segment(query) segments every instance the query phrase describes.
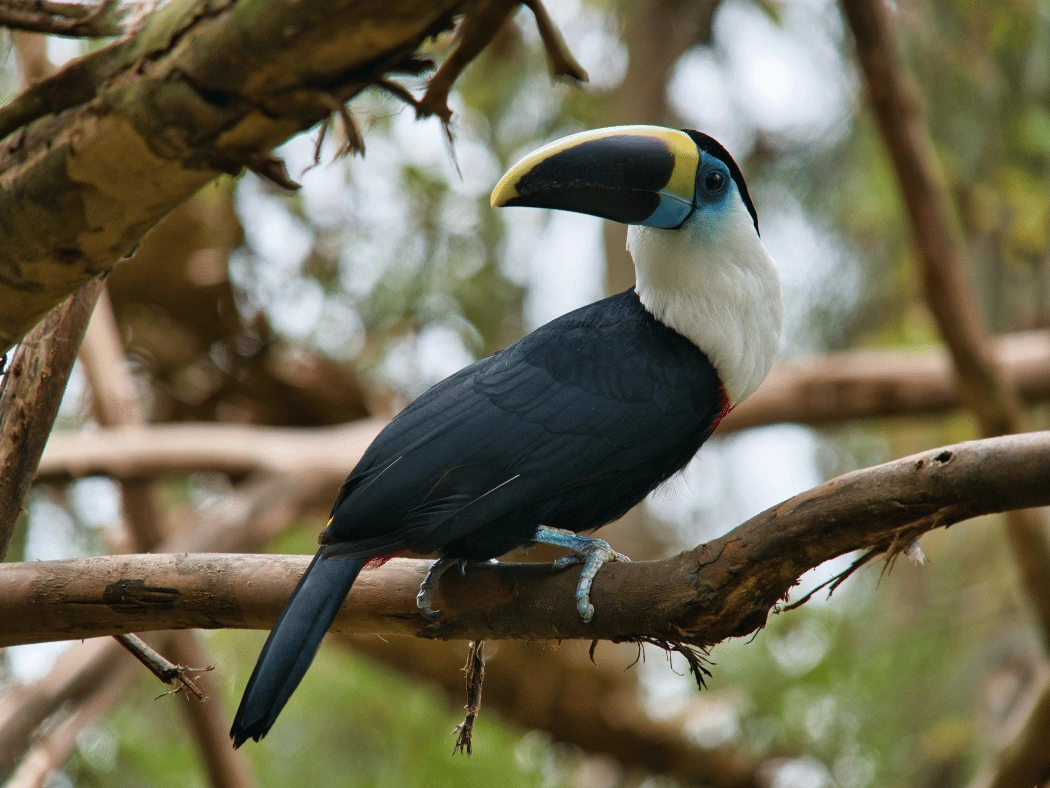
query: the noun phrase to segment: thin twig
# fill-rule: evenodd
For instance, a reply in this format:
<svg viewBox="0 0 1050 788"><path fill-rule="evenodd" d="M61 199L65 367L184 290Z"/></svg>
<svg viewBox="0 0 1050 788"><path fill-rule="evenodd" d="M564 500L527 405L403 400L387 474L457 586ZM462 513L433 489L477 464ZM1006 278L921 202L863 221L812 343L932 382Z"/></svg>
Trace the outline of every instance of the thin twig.
<svg viewBox="0 0 1050 788"><path fill-rule="evenodd" d="M523 0L523 4L527 6L532 12L550 64L552 75L556 77L564 77L580 83L587 82L589 78L586 71L573 56L552 18L541 0Z"/></svg>
<svg viewBox="0 0 1050 788"><path fill-rule="evenodd" d="M467 703L465 707L467 711L464 720L454 731L457 736L453 752L465 753L469 758L472 754L472 738L474 726L480 711L483 684L485 673L484 648L484 641L479 639L470 641L467 660L463 670L465 678Z"/></svg>
<svg viewBox="0 0 1050 788"><path fill-rule="evenodd" d="M139 637L133 634L116 635L115 639L131 653L161 681L173 687L167 694L177 693L181 691L188 691L201 702L206 700L204 693L187 674L213 671L214 666L195 668L172 663L153 649Z"/></svg>
<svg viewBox="0 0 1050 788"><path fill-rule="evenodd" d="M831 598L835 590L858 569L868 563L872 558L883 553L883 551L874 549L864 552L862 556L851 563L848 568L825 581L814 588L797 601L783 607L782 612L790 611L798 608L805 604L817 593L824 588L830 586L827 599Z"/></svg>
<svg viewBox="0 0 1050 788"><path fill-rule="evenodd" d="M324 106L340 118L346 139L345 143L336 156L347 155L355 153L363 156L365 152L365 146L362 134L346 103L339 100L330 94L326 93L320 93L319 98ZM323 138L323 130L322 135L319 139L317 149L318 156Z"/></svg>
<svg viewBox="0 0 1050 788"><path fill-rule="evenodd" d="M381 89L415 109L419 111L420 102L403 86L391 80L383 79L378 79L373 84L374 86Z"/></svg>
<svg viewBox="0 0 1050 788"><path fill-rule="evenodd" d="M293 180L288 174L285 162L280 158L271 154L252 152L245 155L245 164L253 173L287 191L298 191L302 185Z"/></svg>
<svg viewBox="0 0 1050 788"><path fill-rule="evenodd" d="M479 0L460 23L457 33L458 43L429 81L426 93L416 106L418 118L437 115L447 125L451 119L451 111L448 105L448 98L453 85L463 71L494 38L502 26L519 5L520 0Z"/></svg>

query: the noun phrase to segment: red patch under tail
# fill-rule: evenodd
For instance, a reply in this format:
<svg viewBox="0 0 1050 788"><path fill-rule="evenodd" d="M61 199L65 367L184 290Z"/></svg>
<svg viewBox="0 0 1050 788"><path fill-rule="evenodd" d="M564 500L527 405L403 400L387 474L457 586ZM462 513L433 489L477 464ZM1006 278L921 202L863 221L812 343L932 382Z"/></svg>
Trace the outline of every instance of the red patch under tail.
<svg viewBox="0 0 1050 788"><path fill-rule="evenodd" d="M390 560L406 552L406 550L399 550L388 554L374 557L367 560L362 570L368 570L377 569L382 566Z"/></svg>

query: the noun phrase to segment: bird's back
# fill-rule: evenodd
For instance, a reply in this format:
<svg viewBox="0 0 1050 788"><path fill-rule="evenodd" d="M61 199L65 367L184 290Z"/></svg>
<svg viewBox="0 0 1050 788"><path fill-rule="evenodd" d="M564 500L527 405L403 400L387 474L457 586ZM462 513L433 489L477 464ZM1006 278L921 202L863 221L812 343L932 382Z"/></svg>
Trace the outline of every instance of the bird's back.
<svg viewBox="0 0 1050 788"><path fill-rule="evenodd" d="M619 516L688 462L708 435L724 407L724 396L715 369L693 344L651 317L632 290L586 306L551 322L507 348L464 369L419 396L381 432L343 486L321 543L338 544L343 553L367 556L408 548L422 552L437 551L470 536L482 553L521 543L539 523L578 531L593 529ZM501 525L506 538L478 539L479 532Z"/></svg>

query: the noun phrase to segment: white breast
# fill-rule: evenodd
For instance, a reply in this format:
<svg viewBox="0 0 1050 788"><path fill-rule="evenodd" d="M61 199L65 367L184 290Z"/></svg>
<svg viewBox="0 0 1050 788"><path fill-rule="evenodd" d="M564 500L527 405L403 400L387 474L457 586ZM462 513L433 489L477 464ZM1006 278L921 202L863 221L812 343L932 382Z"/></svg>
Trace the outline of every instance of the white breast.
<svg viewBox="0 0 1050 788"><path fill-rule="evenodd" d="M627 247L635 263L640 302L658 320L686 337L703 351L717 371L733 406L754 392L770 370L779 349L783 316L781 285L778 271L757 233L751 217L738 195L734 193L722 209L698 210L685 226L675 231L636 226L629 227Z"/></svg>

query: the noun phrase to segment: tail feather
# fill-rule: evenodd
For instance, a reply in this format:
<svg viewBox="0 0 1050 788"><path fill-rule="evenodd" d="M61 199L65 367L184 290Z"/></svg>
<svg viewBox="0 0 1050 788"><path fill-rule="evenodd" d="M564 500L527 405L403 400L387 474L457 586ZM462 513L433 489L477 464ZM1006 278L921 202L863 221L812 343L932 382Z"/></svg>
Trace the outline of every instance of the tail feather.
<svg viewBox="0 0 1050 788"><path fill-rule="evenodd" d="M259 741L269 730L310 666L322 640L364 564L365 560L342 560L322 559L319 551L309 566L290 597L264 645L240 703L230 734L236 749L249 738Z"/></svg>

